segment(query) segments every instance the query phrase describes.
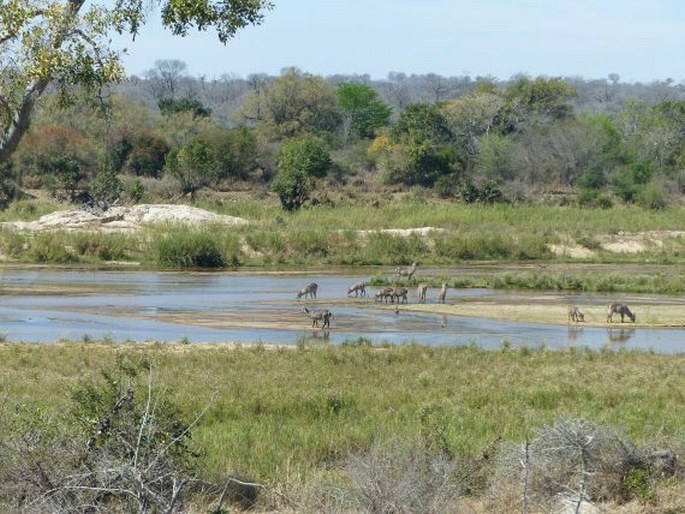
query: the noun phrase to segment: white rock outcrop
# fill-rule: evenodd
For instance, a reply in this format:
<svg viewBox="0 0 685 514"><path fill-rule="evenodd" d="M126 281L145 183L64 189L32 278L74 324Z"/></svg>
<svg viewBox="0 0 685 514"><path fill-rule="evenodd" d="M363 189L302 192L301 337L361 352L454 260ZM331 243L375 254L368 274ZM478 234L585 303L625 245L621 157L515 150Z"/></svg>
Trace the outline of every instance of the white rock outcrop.
<svg viewBox="0 0 685 514"><path fill-rule="evenodd" d="M152 204L141 204L130 207L120 206L112 207L102 212L77 209L58 211L43 216L38 220L30 222L5 222L1 225L19 230L37 231L44 230L98 230L121 231L135 231L146 225L165 223L200 224L211 223L230 225L234 226L248 224L247 220L243 218L217 214L201 209L184 205Z"/></svg>

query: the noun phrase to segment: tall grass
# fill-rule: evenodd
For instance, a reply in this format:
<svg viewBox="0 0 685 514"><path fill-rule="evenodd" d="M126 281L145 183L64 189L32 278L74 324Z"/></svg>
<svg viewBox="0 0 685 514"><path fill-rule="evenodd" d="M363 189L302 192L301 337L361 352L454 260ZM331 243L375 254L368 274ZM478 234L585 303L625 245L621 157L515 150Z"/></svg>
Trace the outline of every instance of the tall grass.
<svg viewBox="0 0 685 514"><path fill-rule="evenodd" d="M18 233L5 228L0 231L0 251L11 258L25 262L58 263L87 263L112 260L129 260L160 267L231 266L242 264L257 266L395 265L416 261L424 265L447 265L468 261L572 261L568 258L551 253L550 245L561 243L576 244L595 251L594 256L584 262L645 263L679 264L685 262L685 238L671 237L651 246L644 252L632 254L612 253L601 248L601 238L627 231L680 230L683 208L673 207L657 212L633 206L619 206L608 210L567 207L496 205L473 205L408 199L375 206L359 203L345 203L335 207L324 205L302 209L293 213L282 211L270 201L244 201L213 206L222 213L245 216L251 223L240 227L213 226L192 227L175 224L154 226L134 234L85 234L58 232L50 235ZM415 228L424 226L439 229L428 234L403 236L385 232L359 234L358 230L371 231L392 228Z"/></svg>
<svg viewBox="0 0 685 514"><path fill-rule="evenodd" d="M57 413L68 408L69 391L78 381L97 378L99 370L118 359L145 360L153 364L155 385L171 395L189 419L203 408L215 391L216 397L211 410L194 433L194 443L204 456L205 474L216 480L231 472L271 482L306 481L351 452L371 448L376 441L424 438L427 445L443 445L455 456L474 455L500 435L504 440L519 441L532 429L565 417L582 417L623 430L639 443L656 438L685 441L685 393L682 386L685 355L660 356L649 353L527 350L486 351L475 348L434 348L411 345L379 349L364 345L270 349L264 347L122 346L72 343L64 345L0 345L0 386L11 409L26 405L29 411Z"/></svg>
<svg viewBox="0 0 685 514"><path fill-rule="evenodd" d="M166 227L164 231L156 230L150 244L155 263L161 268L188 268L199 267L216 268L239 265L241 260L240 245L238 239L234 234L226 233L224 227L214 226L208 226L200 228L180 225L175 227Z"/></svg>

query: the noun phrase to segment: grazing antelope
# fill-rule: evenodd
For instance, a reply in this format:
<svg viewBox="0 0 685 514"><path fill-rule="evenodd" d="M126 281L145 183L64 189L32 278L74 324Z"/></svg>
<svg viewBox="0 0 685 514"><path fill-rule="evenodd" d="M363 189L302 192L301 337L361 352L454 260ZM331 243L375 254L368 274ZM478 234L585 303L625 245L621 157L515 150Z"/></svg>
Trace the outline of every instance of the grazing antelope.
<svg viewBox="0 0 685 514"><path fill-rule="evenodd" d="M420 284L417 288L417 299L419 303L424 303L426 300L427 285L425 284Z"/></svg>
<svg viewBox="0 0 685 514"><path fill-rule="evenodd" d="M635 322L636 318L635 314L632 313L626 304L617 302L611 302L608 304L607 317L607 322L613 322L613 314L620 314L621 318L621 322L624 322L624 316L626 316L633 322Z"/></svg>
<svg viewBox="0 0 685 514"><path fill-rule="evenodd" d="M409 280L411 280L415 272L417 267L417 263L413 262L410 268L405 268L399 267L395 269L395 274L399 277L405 277Z"/></svg>
<svg viewBox="0 0 685 514"><path fill-rule="evenodd" d="M439 299L441 303L445 303L446 295L448 287L446 283L443 283L439 294Z"/></svg>
<svg viewBox="0 0 685 514"><path fill-rule="evenodd" d="M348 287L347 294L349 295L354 292L356 297L359 295L363 296L361 297L366 297L365 283L363 282L358 282Z"/></svg>
<svg viewBox="0 0 685 514"><path fill-rule="evenodd" d="M299 299L303 297L306 299L308 296L314 299L316 299L318 287L318 284L312 282L298 292L297 297Z"/></svg>
<svg viewBox="0 0 685 514"><path fill-rule="evenodd" d="M585 322L584 315L579 309L576 305L569 307L568 312L568 323L574 322L576 323L581 322Z"/></svg>
<svg viewBox="0 0 685 514"><path fill-rule="evenodd" d="M375 293L375 300L383 302L385 300L386 304L389 298L392 301L393 297L394 288L390 287L387 287L380 290Z"/></svg>
<svg viewBox="0 0 685 514"><path fill-rule="evenodd" d="M321 328L330 328L330 319L334 317L332 312L326 309L322 310L311 311L306 307L301 311L312 320L312 327L318 327L319 320L324 322Z"/></svg>
<svg viewBox="0 0 685 514"><path fill-rule="evenodd" d="M407 298L408 292L407 288L403 287L397 287L393 288L391 300L394 302L396 298L398 304L401 303L407 304Z"/></svg>

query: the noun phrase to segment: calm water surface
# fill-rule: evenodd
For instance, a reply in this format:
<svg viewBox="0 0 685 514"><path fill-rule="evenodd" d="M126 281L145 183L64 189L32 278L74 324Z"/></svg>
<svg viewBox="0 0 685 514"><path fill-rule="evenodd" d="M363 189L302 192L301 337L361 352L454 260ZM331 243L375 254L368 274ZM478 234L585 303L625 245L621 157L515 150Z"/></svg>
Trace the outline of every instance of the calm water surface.
<svg viewBox="0 0 685 514"><path fill-rule="evenodd" d="M369 277L330 273L280 274L241 272L206 272L90 271L7 268L2 271L2 293L0 297L0 330L10 342L53 342L61 339L106 338L117 341L164 341L268 343L295 344L300 341L317 341L336 344L361 337L380 343L404 344L410 342L431 345L457 345L474 344L487 348L499 348L505 341L514 346L562 348L573 346L597 349L604 347L650 349L660 353L684 352L685 346L685 329L570 328L566 326L494 321L486 319L403 311L396 315L393 311L380 309L371 299L346 300L346 291L349 284ZM309 320L301 313L302 306L313 303L295 299L295 293L310 281L319 283L319 293L315 308L330 308L335 314L332 331L312 330ZM490 296L494 301L509 294L499 290L449 290L448 303ZM605 304L605 297L582 294L571 300L581 304ZM678 298L665 297L668 302L680 302ZM550 295L550 301L558 301L558 295ZM538 300L543 293L534 292Z"/></svg>

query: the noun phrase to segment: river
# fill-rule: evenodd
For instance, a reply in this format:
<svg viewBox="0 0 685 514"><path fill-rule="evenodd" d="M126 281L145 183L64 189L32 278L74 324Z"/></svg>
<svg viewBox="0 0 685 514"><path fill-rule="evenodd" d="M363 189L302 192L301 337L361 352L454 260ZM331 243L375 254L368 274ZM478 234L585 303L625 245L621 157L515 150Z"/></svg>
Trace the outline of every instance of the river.
<svg viewBox="0 0 685 514"><path fill-rule="evenodd" d="M505 345L534 347L565 348L571 346L598 349L605 347L650 350L660 353L683 352L684 329L607 328L495 321L483 318L402 311L396 315L393 309L384 309L370 298L346 298L347 287L354 282L369 277L331 270L304 274L237 271L202 272L104 271L8 267L2 270L2 294L0 298L0 332L7 342L45 343L66 340L152 341L202 343L273 343L291 345L301 342L331 344L363 338L375 344L404 344L412 342L428 345L477 345L491 350ZM305 304L315 308L330 308L335 316L331 331L316 330L300 311ZM462 301L491 295L494 299L511 293L482 289L450 290L449 301ZM320 284L317 302L296 300L296 292L311 280ZM591 295L583 294L583 300L592 301Z"/></svg>

